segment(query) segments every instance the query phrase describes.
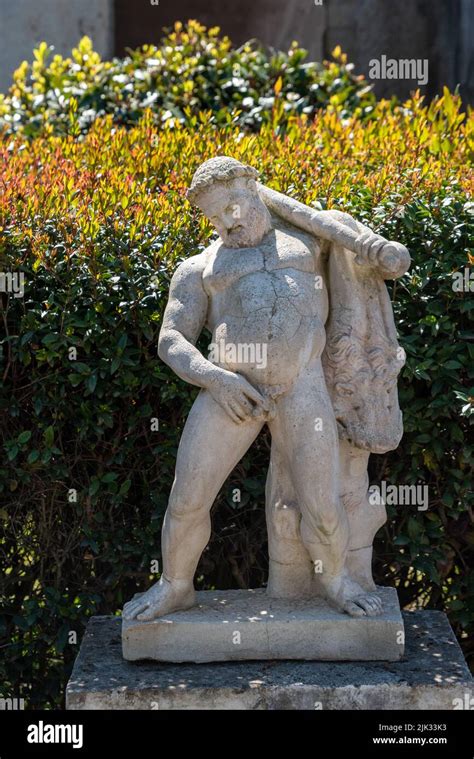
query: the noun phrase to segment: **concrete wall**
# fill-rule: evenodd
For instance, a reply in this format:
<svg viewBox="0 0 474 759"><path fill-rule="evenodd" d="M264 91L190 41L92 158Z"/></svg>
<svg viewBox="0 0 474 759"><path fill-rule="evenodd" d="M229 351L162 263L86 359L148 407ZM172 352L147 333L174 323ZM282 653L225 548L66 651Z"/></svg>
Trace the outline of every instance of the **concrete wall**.
<svg viewBox="0 0 474 759"><path fill-rule="evenodd" d="M382 55L397 59L427 59L429 63L429 81L422 91L431 96L442 90L443 84L453 88L460 82L464 98L470 102L474 102L474 0L321 0L284 0L152 0L117 0L0 0L0 28L2 39L0 50L0 92L10 83L12 70L25 58L31 60L32 47L43 39L55 45L59 52L67 53L84 33L92 37L96 49L105 57L114 53L123 54L126 48L160 41L162 27L173 26L174 21L196 18L207 26L218 26L238 45L253 37L276 48L287 48L294 38L308 49L313 60L329 57L331 50L339 44L355 64L357 71L368 75L371 59L379 59ZM372 82L379 97L395 94L405 98L417 85L415 81L385 79Z"/></svg>
<svg viewBox="0 0 474 759"><path fill-rule="evenodd" d="M23 60L32 61L32 49L43 40L55 46L57 52L62 54L69 53L83 35L88 35L93 39L96 50L105 57L110 56L113 50L114 26L114 15L113 0L0 0L0 91L5 91L11 83L13 72Z"/></svg>
<svg viewBox="0 0 474 759"><path fill-rule="evenodd" d="M326 5L316 6L313 0L159 0L159 5L152 5L150 0L115 0L116 16L116 51L122 53L126 47L134 47L144 43L156 43L163 27L172 26L176 20L196 19L207 26L219 26L224 33L230 36L235 45L239 45L252 38L256 38L265 44L278 48L285 48L295 39L311 51L312 59L321 59L323 52L323 38L326 25Z"/></svg>
<svg viewBox="0 0 474 759"><path fill-rule="evenodd" d="M474 0L356 0L326 0L328 4L328 22L325 39L325 51L329 52L336 44L340 44L355 64L356 69L368 76L370 59L380 59L382 55L396 59L428 59L429 82L420 90L430 97L441 91L444 84L453 89L459 82L462 86L464 96L472 102L474 81L472 77L474 41ZM403 98L418 86L415 81L385 79L375 83L375 90L379 96L390 96L395 93Z"/></svg>
<svg viewBox="0 0 474 759"><path fill-rule="evenodd" d="M158 42L162 26L171 26L175 20L197 19L206 25L218 25L238 45L253 37L277 48L287 48L294 38L308 49L313 61L328 57L336 45L340 45L354 63L358 72L368 74L370 60L384 55L397 59L428 59L429 81L422 91L429 96L441 91L444 84L453 89L460 82L464 96L472 102L473 90L474 0L322 0L322 5L317 4L320 0L205 0L159 0L159 5L152 5L150 0L115 0L116 16L116 51L121 54L127 46L134 47L145 42ZM398 95L405 98L418 84L414 81L386 79L372 82L378 96Z"/></svg>

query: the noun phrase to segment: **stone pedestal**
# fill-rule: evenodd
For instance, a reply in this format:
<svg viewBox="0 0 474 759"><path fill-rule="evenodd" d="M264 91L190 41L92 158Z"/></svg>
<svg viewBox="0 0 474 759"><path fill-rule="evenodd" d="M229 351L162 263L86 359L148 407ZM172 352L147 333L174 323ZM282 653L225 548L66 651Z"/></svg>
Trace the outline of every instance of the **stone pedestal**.
<svg viewBox="0 0 474 759"><path fill-rule="evenodd" d="M196 664L175 664L151 662L127 662L122 657L121 620L117 617L93 617L89 623L66 692L66 705L69 710L92 709L263 709L313 710L318 709L350 710L359 709L405 710L462 708L474 694L473 682L458 644L444 614L432 611L403 613L406 636L404 657L397 662L249 661Z"/></svg>
<svg viewBox="0 0 474 759"><path fill-rule="evenodd" d="M248 660L293 659L345 661L400 660L404 650L404 630L396 590L388 587L378 588L384 607L383 614L375 617L351 617L336 611L320 598L294 600L270 598L264 590L205 591L197 593L197 606L185 611L176 612L150 622L123 621L122 633L123 657L130 661L149 659L165 662L202 662Z"/></svg>

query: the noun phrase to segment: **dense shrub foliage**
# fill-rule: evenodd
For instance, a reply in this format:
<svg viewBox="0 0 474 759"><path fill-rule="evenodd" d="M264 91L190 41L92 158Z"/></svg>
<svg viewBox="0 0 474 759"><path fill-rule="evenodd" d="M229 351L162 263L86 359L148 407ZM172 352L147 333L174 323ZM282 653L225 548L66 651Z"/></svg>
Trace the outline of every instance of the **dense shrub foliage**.
<svg viewBox="0 0 474 759"><path fill-rule="evenodd" d="M116 124L132 125L141 117L144 108L151 108L156 126L184 122L202 111L212 112L215 123L224 124L233 121L253 131L266 121L276 98L283 104L281 127L291 114L311 114L330 103L342 106L343 114L355 112L363 116L370 115L376 98L362 76L355 76L344 55L336 48L334 61L321 64L306 61L306 52L295 43L288 53L267 51L255 42L248 43L237 50L231 47L230 39L219 37L217 28L207 30L192 20L184 29L179 22L158 48L148 45L124 58L103 62L85 37L72 52L71 59L52 54L52 49L43 42L35 52L33 64L23 63L14 74L14 81L8 96L0 96L0 126L32 136L44 129L76 134L87 131L97 116L111 114Z"/></svg>
<svg viewBox="0 0 474 759"><path fill-rule="evenodd" d="M77 630L79 640L90 613L117 613L123 602L152 581L151 560L159 559L160 528L172 480L179 435L196 391L175 377L157 358L157 337L172 272L179 261L202 250L213 231L185 197L185 189L199 163L216 154L230 154L259 168L264 182L317 207L345 209L386 236L404 242L413 254L412 270L395 284L389 282L402 344L409 356L399 384L406 432L398 451L372 458L372 481L429 485L429 508L390 507L389 521L376 540L376 573L378 582L397 585L403 605L445 609L462 642L474 620L472 559L473 455L472 431L474 334L472 325L473 293L453 290L453 272L463 272L473 262L469 247L472 175L467 167L473 120L461 113L459 99L447 93L426 107L418 96L403 105L377 103L368 122L348 113L345 103L333 102L310 118L288 117L284 99L276 99L257 135L232 122L216 126L216 111L157 124L157 110L148 110L134 126L142 96L139 76L124 110L127 127L117 125L119 109L93 123L79 140L75 129L62 135L61 106L53 116L53 128L31 140L29 127L46 112L25 107L24 130L0 138L0 271L24 273L24 297L2 296L0 428L2 451L0 474L2 535L0 553L4 575L0 616L0 676L5 692L24 697L30 706L60 703L63 681L78 650L68 634ZM198 587L259 586L265 582L267 569L263 489L268 458L268 438L264 433L224 486L214 509L213 536L198 569ZM235 486L243 491L241 504L231 500ZM83 64L65 69L78 79ZM141 70L133 56L122 66ZM111 83L107 102L118 89Z"/></svg>

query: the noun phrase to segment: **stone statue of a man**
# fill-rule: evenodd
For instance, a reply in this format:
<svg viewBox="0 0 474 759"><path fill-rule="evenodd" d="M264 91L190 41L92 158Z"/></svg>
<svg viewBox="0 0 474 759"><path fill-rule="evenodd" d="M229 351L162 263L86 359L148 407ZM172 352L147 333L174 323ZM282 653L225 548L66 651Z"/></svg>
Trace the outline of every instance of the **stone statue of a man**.
<svg viewBox="0 0 474 759"><path fill-rule="evenodd" d="M348 566L349 520L341 498L338 430L343 423L336 415L322 365L330 305L328 293L328 245L334 242L333 257L349 249L359 268L374 267L385 278L401 276L409 266L409 256L404 246L388 242L344 214L315 211L258 184L256 170L229 157L216 157L202 164L194 175L188 196L211 221L219 235L204 252L181 263L174 274L159 340L159 355L181 379L201 388L184 427L177 456L176 473L165 518L162 539L163 571L160 581L124 607L124 620L147 620L195 605L193 580L199 559L211 535L210 509L222 485L266 423L272 435L272 445L291 482L300 511L299 538L312 563L320 565L320 592L334 608L355 616L380 614L382 608L379 595L356 581ZM213 355L209 361L195 346L204 325L212 332ZM400 417L397 405L396 436L400 437ZM359 439L360 447L370 451L369 442Z"/></svg>

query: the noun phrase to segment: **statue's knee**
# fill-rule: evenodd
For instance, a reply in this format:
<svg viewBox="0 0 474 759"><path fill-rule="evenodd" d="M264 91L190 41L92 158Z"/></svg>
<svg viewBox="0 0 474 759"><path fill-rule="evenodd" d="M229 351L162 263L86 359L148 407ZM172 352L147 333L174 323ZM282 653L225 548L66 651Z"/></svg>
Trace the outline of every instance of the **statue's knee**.
<svg viewBox="0 0 474 759"><path fill-rule="evenodd" d="M308 510L308 520L310 527L326 538L332 537L339 529L344 528L347 518L337 501L335 501L329 504L327 503L322 507L318 508L316 504L313 504L311 509Z"/></svg>
<svg viewBox="0 0 474 759"><path fill-rule="evenodd" d="M341 519L339 513L325 513L320 517L319 522L319 529L322 534L327 537L332 537L341 526Z"/></svg>
<svg viewBox="0 0 474 759"><path fill-rule="evenodd" d="M176 519L198 519L201 515L204 516L209 509L207 509L202 499L197 496L200 494L192 493L188 497L178 496L171 497L168 508L171 516Z"/></svg>

